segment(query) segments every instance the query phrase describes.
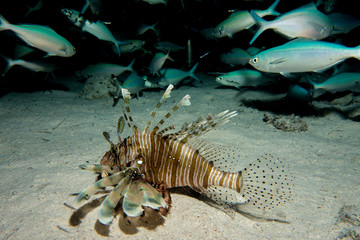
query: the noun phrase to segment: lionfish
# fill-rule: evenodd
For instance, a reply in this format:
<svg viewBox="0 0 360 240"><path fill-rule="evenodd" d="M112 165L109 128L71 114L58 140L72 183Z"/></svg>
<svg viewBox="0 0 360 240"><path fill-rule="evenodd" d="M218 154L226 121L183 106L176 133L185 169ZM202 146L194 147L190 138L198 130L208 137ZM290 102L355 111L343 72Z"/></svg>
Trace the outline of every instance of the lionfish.
<svg viewBox="0 0 360 240"><path fill-rule="evenodd" d="M103 190L107 187L114 187L104 200L100 206L98 220L106 226L112 223L115 207L122 201L122 209L127 216L134 217L142 215L146 206L159 211L162 215L166 214L171 205L171 200L168 188L187 186L208 197L223 206L230 206L247 203L252 204L261 209L267 209L288 201L291 195L288 177L279 161L274 161L269 157L251 164L241 171L234 169L239 156L237 151L232 148L220 147L198 137L205 133L229 121L229 119L237 115L237 112L225 111L215 115L210 114L204 119L200 118L192 123L186 123L178 132L170 133L175 127L174 125L162 128L165 121L181 106L190 105L190 95L185 96L150 130L151 121L164 100L169 98L174 85L169 85L165 92L156 106L144 130L140 132L132 119L129 106L130 94L126 89L122 89L123 102L120 106L123 114L118 123L118 132L119 143L115 144L110 140L110 135L106 132L102 133L110 145L110 150L106 152L99 164L87 165L81 165L80 169L93 171L99 173L101 178L92 185L81 191L76 198L77 203L89 200L90 196ZM126 123L132 130L134 135L121 139L120 135Z"/></svg>

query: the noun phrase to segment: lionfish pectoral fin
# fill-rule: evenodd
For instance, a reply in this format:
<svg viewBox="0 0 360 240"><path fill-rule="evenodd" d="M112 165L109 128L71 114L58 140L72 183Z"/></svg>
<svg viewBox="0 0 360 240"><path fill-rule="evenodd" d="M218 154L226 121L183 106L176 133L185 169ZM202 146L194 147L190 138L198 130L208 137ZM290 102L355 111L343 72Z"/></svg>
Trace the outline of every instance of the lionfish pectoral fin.
<svg viewBox="0 0 360 240"><path fill-rule="evenodd" d="M168 209L169 206L166 204L165 200L159 192L153 187L149 184L145 182L141 182L140 185L141 185L140 188L143 193L142 205L145 206L149 207L153 209L158 210L161 208Z"/></svg>
<svg viewBox="0 0 360 240"><path fill-rule="evenodd" d="M75 202L76 200L76 205L78 205L82 203L83 201L87 200L93 195L104 188L108 186L116 185L116 184L120 182L120 180L124 178L126 174L125 172L119 172L112 175L102 179L98 181L86 188L81 191L77 196Z"/></svg>
<svg viewBox="0 0 360 240"><path fill-rule="evenodd" d="M167 209L168 207L164 199L158 191L148 183L141 181L136 181L131 183L124 197L123 204L123 208L124 212L127 216L134 217L140 216L144 211L142 206L151 208L157 210L161 208Z"/></svg>
<svg viewBox="0 0 360 240"><path fill-rule="evenodd" d="M140 182L136 181L131 183L129 187L124 196L122 207L124 212L127 216L134 217L140 216L144 211L144 210L141 206L141 202L143 197L143 193L139 188L139 183Z"/></svg>
<svg viewBox="0 0 360 240"><path fill-rule="evenodd" d="M113 174L120 171L119 167L115 166L111 166L99 164L93 164L89 165L83 164L79 166L82 170L92 171L97 173L101 173L106 172L110 174Z"/></svg>
<svg viewBox="0 0 360 240"><path fill-rule="evenodd" d="M116 206L119 202L122 196L124 196L131 182L131 175L129 174L123 178L122 179L119 183L110 193L104 200L100 206L99 213L99 217L98 219L102 224L107 225L111 224L112 222L114 210Z"/></svg>

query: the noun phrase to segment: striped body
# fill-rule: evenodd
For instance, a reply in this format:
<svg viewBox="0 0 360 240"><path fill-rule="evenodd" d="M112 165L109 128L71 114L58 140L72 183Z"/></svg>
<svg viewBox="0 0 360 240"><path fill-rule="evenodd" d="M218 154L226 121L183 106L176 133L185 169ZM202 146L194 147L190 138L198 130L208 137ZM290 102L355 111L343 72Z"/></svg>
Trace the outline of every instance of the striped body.
<svg viewBox="0 0 360 240"><path fill-rule="evenodd" d="M111 141L109 133L103 132L104 137L110 144L110 150L106 152L99 164L87 165L81 165L80 169L93 171L99 173L101 178L95 183L81 191L76 198L76 202L80 203L107 187L114 187L100 205L98 221L106 225L111 224L116 207L121 204L125 215L132 217L140 216L144 211L144 207L150 207L165 216L171 206L171 198L167 188L187 186L213 200L225 209L238 204L248 203L262 210L272 208L288 201L291 195L291 190L288 185L289 179L279 159L272 160L272 155L267 155L263 158L259 158L241 171L238 171L239 149L230 148L212 144L199 138L203 134L227 122L238 113L234 112L224 111L215 115L210 114L191 123L185 123L180 130L170 134L169 130L175 129L175 125L164 126L165 121L181 106L190 106L190 96L186 95L150 130L151 121L164 100L169 97L173 85L169 85L165 92L153 111L144 131L140 132L132 119L129 106L130 92L122 88L122 94L125 106L120 105L124 116L119 119L117 132L119 141L116 145ZM119 136L125 124L133 131L133 135L123 139Z"/></svg>
<svg viewBox="0 0 360 240"><path fill-rule="evenodd" d="M207 160L197 151L185 143L169 138L165 138L160 135L151 133L142 133L127 138L126 145L125 161L130 162L135 156L139 156L143 157L144 161L141 171L145 176L146 181L153 183L165 183L169 188L187 186L200 190L202 192L210 186L218 186L227 187L239 192L241 188L241 172L231 173L221 171L215 168L212 162Z"/></svg>

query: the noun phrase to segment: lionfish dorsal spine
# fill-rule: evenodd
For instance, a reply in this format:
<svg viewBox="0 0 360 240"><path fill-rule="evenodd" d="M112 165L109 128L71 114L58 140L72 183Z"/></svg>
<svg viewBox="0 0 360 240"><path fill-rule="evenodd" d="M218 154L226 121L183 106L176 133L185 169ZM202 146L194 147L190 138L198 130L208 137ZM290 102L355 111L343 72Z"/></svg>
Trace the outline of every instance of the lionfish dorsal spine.
<svg viewBox="0 0 360 240"><path fill-rule="evenodd" d="M171 90L174 88L174 85L170 84L167 88L162 96L156 105L154 110L152 112L149 121L148 121L146 126L144 132L147 132L147 129L150 127L151 123L151 119L154 118L157 112L157 111L161 106L163 101L168 98L170 97Z"/></svg>
<svg viewBox="0 0 360 240"><path fill-rule="evenodd" d="M157 132L160 128L160 126L164 124L166 119L170 118L174 112L175 112L182 106L187 106L191 105L190 98L192 98L188 94L184 96L171 110L158 122L154 128L153 127L152 133L156 134ZM166 131L161 131L164 132Z"/></svg>
<svg viewBox="0 0 360 240"><path fill-rule="evenodd" d="M131 98L130 92L127 89L123 88L121 90L121 95L122 93L123 100L125 104L125 109L120 103L121 109L122 113L123 111L124 118L129 128L133 130L134 134L137 134L138 132L137 126L135 124L132 118L130 111L129 102Z"/></svg>

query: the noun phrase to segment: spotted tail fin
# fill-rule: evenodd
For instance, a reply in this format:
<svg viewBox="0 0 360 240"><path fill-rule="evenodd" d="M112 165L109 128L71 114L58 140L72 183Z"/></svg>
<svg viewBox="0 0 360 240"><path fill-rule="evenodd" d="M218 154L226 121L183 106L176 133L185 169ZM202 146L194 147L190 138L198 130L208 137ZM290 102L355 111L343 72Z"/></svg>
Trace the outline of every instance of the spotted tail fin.
<svg viewBox="0 0 360 240"><path fill-rule="evenodd" d="M288 174L286 165L279 159L272 156L272 155L267 154L264 156L257 159L255 163L252 163L241 171L232 173L228 172L223 172L218 176L213 178L217 181L205 191L205 194L217 202L224 202L230 205L234 205L243 204L247 207L255 208L255 210L265 211L281 205L291 200L292 198L292 190L291 188L292 176ZM222 166L218 165L220 170ZM214 185L217 183L218 186Z"/></svg>

